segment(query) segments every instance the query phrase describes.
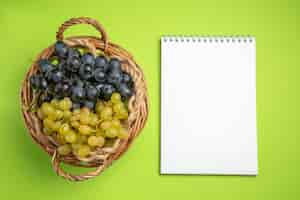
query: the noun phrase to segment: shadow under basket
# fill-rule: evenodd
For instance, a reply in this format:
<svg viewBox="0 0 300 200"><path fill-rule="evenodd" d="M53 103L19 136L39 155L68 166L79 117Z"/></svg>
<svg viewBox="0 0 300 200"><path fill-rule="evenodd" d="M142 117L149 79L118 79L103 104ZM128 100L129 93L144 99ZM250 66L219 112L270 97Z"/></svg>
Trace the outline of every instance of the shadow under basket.
<svg viewBox="0 0 300 200"><path fill-rule="evenodd" d="M43 135L43 129L41 120L38 117L36 112L30 111L30 107L36 95L30 86L29 77L38 71L38 67L37 62L43 58L49 58L53 55L54 49L53 45L43 50L38 56L28 71L24 80L22 83L20 96L21 100L21 107L26 126L31 136L37 144L39 144L52 158L52 164L55 171L58 175L72 181L80 181L89 179L97 176L105 169L112 164L113 161L118 159L128 148L135 138L143 128L147 119L148 113L148 104L147 87L142 70L134 60L131 54L121 47L108 41L108 38L106 33L102 26L95 20L87 17L82 17L78 18L72 18L61 25L56 35L56 39L63 42L72 47L81 47L86 49L93 54L97 55L99 51L106 56L118 58L122 64L122 70L130 74L134 83L134 95L129 99L128 108L129 112L128 123L128 131L129 135L127 139L116 139L111 146L98 149L92 152L90 156L79 160L75 155L61 156L57 153L57 145L51 136ZM89 24L96 28L101 34L101 38L90 36L79 36L64 38L63 34L66 29L77 24ZM63 162L70 165L81 167L91 167L96 169L94 170L83 174L75 175L67 172L62 169L60 163Z"/></svg>

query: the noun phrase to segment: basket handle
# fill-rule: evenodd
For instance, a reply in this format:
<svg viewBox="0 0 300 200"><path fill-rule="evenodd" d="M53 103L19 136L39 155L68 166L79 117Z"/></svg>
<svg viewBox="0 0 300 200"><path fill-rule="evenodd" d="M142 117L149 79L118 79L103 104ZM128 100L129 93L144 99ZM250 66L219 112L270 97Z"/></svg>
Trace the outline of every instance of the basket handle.
<svg viewBox="0 0 300 200"><path fill-rule="evenodd" d="M106 165L104 163L96 168L96 170L94 171L89 172L77 175L72 174L65 171L61 168L60 163L61 165L61 161L58 157L57 151L55 150L53 154L52 160L52 164L53 168L57 174L58 175L63 177L68 180L73 181L81 181L90 179L95 177L99 175L104 169Z"/></svg>
<svg viewBox="0 0 300 200"><path fill-rule="evenodd" d="M106 31L105 31L103 26L96 20L88 17L80 17L76 18L72 18L64 22L59 28L56 34L56 39L62 41L64 38L63 34L65 30L74 25L81 24L87 24L91 25L97 29L99 31L101 35L101 39L104 43L104 49L106 49L108 42L108 37Z"/></svg>

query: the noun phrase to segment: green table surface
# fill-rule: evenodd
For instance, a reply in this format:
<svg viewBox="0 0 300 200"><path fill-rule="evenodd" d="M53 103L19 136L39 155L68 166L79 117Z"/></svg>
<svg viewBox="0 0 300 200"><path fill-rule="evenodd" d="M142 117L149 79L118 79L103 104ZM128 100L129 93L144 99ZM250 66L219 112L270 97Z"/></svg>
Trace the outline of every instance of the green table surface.
<svg viewBox="0 0 300 200"><path fill-rule="evenodd" d="M116 1L110 0L86 0L82 1L60 0L45 1L23 0L0 0L0 38L1 42L0 59L1 72L0 77L0 128L1 132L0 147L1 156L0 171L0 199L41 199L45 200L66 199L203 199L300 199L300 149L299 145L300 137L299 99L300 69L299 62L300 42L299 38L300 4L295 0L260 0L244 1L228 0L224 1L212 0L203 1L197 0L174 1L153 0L149 1L135 0ZM149 86L150 108L149 118L145 128L126 154L99 177L85 182L77 183L69 182L57 176L51 168L50 159L30 138L21 118L19 102L19 89L22 78L37 54L44 48L55 41L55 33L59 25L70 17L89 16L97 19L104 25L111 41L120 44L134 54L135 59L142 67ZM259 173L258 177L236 176L179 176L173 175L165 176L159 175L159 102L160 37L165 34L196 35L252 35L256 37L257 51L257 99L259 166ZM92 27L81 25L68 30L65 35L98 34ZM192 99L187 98L187 102L194 103ZM75 173L79 170L67 168Z"/></svg>

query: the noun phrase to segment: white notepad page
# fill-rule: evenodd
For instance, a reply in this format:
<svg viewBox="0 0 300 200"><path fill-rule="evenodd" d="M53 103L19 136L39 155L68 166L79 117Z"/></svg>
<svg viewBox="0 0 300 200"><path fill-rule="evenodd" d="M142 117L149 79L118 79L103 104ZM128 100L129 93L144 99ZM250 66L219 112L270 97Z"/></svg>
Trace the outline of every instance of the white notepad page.
<svg viewBox="0 0 300 200"><path fill-rule="evenodd" d="M256 50L255 39L251 37L227 37L223 38L207 37L162 37L161 42L161 157L160 170L161 174L210 174L233 175L258 175L256 123Z"/></svg>

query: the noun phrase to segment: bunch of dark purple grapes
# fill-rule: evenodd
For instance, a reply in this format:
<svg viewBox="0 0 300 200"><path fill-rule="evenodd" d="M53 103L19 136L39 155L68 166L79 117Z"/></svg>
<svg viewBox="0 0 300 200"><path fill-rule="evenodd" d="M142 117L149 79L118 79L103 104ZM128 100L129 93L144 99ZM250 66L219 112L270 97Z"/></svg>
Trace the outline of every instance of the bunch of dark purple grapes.
<svg viewBox="0 0 300 200"><path fill-rule="evenodd" d="M98 99L109 100L113 92L119 92L123 101L127 100L133 95L134 89L134 84L130 75L121 69L121 62L116 58L107 59L105 56L99 56L95 57L90 53L81 54L79 50L68 46L64 43L58 40L55 45L54 55L49 59L41 59L38 63L39 68L38 72L30 77L30 81L32 88L42 92L40 101L42 102L49 101L54 98L59 99L66 97L71 97L73 104L73 108L87 107L93 109ZM53 64L53 60L56 60L57 64Z"/></svg>

